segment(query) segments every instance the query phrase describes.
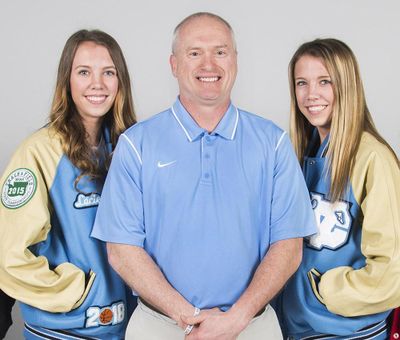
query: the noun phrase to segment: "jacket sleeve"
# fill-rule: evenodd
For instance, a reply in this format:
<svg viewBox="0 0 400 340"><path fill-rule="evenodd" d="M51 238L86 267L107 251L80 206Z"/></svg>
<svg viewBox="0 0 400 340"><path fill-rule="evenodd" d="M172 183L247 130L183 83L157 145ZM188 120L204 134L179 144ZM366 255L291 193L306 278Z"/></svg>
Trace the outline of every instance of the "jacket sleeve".
<svg viewBox="0 0 400 340"><path fill-rule="evenodd" d="M357 157L352 179L353 192L360 206L363 215L362 228L361 250L366 259L366 266L356 270L351 267L339 267L328 271L321 276L319 287L319 292L326 306L331 312L345 316L355 316L373 314L389 310L400 305L400 171L395 159L386 147L380 145L378 151L362 154Z"/></svg>
<svg viewBox="0 0 400 340"><path fill-rule="evenodd" d="M86 295L94 276L88 275L71 263L63 263L54 268L50 268L47 258L40 256L36 256L29 250L30 246L39 243L47 238L51 229L50 220L50 210L52 209L48 194L55 171L59 156L46 150L44 146L34 146L26 142L16 153L5 171L0 183L2 192L0 209L0 288L6 293L14 298L37 308L51 312L66 312L78 306Z"/></svg>

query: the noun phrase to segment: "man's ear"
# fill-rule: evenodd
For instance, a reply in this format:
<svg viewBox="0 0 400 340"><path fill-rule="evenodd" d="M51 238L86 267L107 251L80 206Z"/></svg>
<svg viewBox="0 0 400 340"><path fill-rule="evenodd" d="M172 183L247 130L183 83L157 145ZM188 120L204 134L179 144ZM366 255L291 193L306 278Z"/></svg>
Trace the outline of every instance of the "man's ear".
<svg viewBox="0 0 400 340"><path fill-rule="evenodd" d="M177 63L176 56L172 54L171 55L169 60L172 73L176 78L177 76Z"/></svg>

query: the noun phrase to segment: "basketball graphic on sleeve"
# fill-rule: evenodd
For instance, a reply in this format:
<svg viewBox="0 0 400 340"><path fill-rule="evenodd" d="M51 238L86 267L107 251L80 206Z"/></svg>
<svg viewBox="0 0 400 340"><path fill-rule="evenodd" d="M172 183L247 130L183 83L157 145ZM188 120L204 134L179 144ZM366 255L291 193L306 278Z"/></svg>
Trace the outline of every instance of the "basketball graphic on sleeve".
<svg viewBox="0 0 400 340"><path fill-rule="evenodd" d="M104 308L101 312L99 316L99 318L100 324L105 325L111 323L113 318L113 313L111 309L109 308Z"/></svg>

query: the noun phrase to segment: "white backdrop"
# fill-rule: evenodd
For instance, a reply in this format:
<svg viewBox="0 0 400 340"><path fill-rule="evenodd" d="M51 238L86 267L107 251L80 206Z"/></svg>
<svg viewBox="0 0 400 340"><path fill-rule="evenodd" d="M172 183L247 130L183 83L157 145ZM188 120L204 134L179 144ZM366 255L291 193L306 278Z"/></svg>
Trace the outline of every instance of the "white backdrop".
<svg viewBox="0 0 400 340"><path fill-rule="evenodd" d="M399 67L400 47L400 2L396 0L377 1L373 0L248 0L244 1L226 0L170 0L166 1L142 0L71 0L67 1L41 0L0 0L1 81L0 86L0 173L4 169L13 151L26 136L45 124L51 103L59 58L66 39L77 30L83 28L99 28L112 35L120 44L124 52L132 78L135 107L140 121L171 105L177 94L177 85L170 71L168 62L172 32L177 23L186 16L196 11L212 11L228 20L237 35L239 71L232 98L237 106L273 120L284 129L288 129L289 95L287 81L287 65L295 49L303 42L319 37L333 37L344 40L353 50L359 61L369 106L379 130L399 155L400 151L400 113L398 108L400 71ZM17 324L9 332L7 339L21 339L21 323L18 315L14 315Z"/></svg>

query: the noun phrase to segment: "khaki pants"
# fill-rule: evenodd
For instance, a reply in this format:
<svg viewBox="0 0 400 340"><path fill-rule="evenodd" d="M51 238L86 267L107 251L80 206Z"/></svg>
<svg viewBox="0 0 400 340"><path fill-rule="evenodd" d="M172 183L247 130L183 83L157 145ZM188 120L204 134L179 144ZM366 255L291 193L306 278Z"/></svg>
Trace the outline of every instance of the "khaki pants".
<svg viewBox="0 0 400 340"><path fill-rule="evenodd" d="M126 332L126 340L184 340L184 335L183 330L177 326L175 321L154 311L143 304L139 298L138 305L129 322ZM238 340L275 340L282 339L282 335L276 315L272 307L268 305L263 313L259 316L254 318L246 329L239 335Z"/></svg>

